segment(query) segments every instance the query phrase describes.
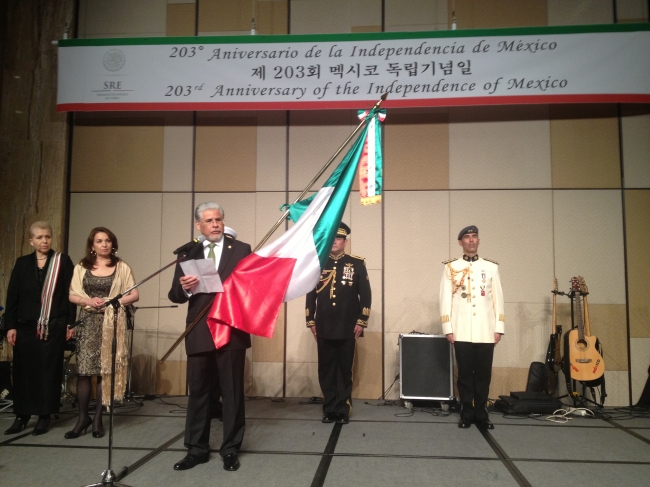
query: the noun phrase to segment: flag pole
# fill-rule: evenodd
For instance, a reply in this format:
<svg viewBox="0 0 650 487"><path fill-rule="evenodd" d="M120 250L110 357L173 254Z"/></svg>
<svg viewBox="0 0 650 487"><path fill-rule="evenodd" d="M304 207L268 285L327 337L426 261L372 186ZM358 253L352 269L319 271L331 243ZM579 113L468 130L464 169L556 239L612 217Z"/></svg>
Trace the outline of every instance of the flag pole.
<svg viewBox="0 0 650 487"><path fill-rule="evenodd" d="M311 188L334 161L336 158L354 137L363 127L367 122L367 116L360 123L339 148L310 182L308 185L296 199L293 204L297 203L308 193ZM204 316L208 311L212 305L212 300L195 318L158 362L162 365L165 361L193 328ZM286 219L291 211L288 208L276 223L255 248L253 252L259 250ZM384 93L378 101L369 112L370 113L377 110L381 104L387 97L387 93Z"/></svg>
<svg viewBox="0 0 650 487"><path fill-rule="evenodd" d="M339 148L309 183L299 196L294 200L293 204L294 204L301 200L329 167L348 144L367 122L367 118L364 118L360 123ZM277 229L287 218L290 212L288 208L265 236L258 244L253 251L254 252L260 249L267 241ZM370 111L370 113L377 110L381 104L387 97L387 93L384 93Z"/></svg>

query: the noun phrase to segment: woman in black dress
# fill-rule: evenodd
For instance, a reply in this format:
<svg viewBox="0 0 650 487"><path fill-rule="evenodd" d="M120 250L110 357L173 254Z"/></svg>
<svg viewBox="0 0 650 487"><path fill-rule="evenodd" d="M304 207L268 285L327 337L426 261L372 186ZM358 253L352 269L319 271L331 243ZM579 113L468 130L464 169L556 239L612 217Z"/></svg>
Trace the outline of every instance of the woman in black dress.
<svg viewBox="0 0 650 487"><path fill-rule="evenodd" d="M82 307L80 319L90 314L76 329L77 376L77 391L79 406L79 418L74 428L65 434L65 438L72 439L79 437L92 424L92 437L101 438L104 434L102 419L102 404L109 405L111 380L111 348L113 333L113 307L102 308L106 300L123 293L136 283L130 267L116 255L118 244L116 236L106 227L96 227L91 231L86 243L86 255L74 269L69 298L71 302ZM118 311L118 320L115 383L115 400L122 400L125 391L128 354L126 337L126 315L124 307L139 300L138 290L135 289L120 299L121 306ZM91 393L91 381L93 376L97 376L96 401L94 419L90 419L89 408Z"/></svg>
<svg viewBox="0 0 650 487"><path fill-rule="evenodd" d="M14 266L7 291L7 305L4 317L7 325L7 340L13 347L13 366L14 410L17 416L12 426L4 434L14 434L24 430L32 415L38 415L39 419L33 431L34 436L47 433L51 414L59 413L64 351L64 343L73 333L66 327L75 322L76 307L68 301L69 288L73 273L73 264L68 256L52 250L52 227L46 222L36 222L30 226L30 244L34 249L34 253L18 258Z"/></svg>

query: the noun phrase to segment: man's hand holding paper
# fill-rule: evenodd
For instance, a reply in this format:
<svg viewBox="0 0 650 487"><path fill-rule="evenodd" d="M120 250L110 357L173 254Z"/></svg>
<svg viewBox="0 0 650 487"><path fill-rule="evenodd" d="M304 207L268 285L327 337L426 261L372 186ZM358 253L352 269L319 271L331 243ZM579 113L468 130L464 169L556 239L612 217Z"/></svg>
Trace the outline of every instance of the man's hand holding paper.
<svg viewBox="0 0 650 487"><path fill-rule="evenodd" d="M187 260L179 264L185 274L180 280L182 287L193 294L223 292L221 280L213 262L209 259Z"/></svg>

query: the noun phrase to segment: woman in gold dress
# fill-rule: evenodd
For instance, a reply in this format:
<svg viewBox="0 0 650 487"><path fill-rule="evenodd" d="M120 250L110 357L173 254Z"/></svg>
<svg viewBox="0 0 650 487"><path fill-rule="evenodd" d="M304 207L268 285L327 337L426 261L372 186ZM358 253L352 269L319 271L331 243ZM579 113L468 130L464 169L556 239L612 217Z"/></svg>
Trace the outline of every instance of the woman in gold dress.
<svg viewBox="0 0 650 487"><path fill-rule="evenodd" d="M80 319L89 314L88 318L76 328L77 343L76 347L78 376L77 383L77 392L79 407L79 418L74 428L65 434L66 439L76 438L86 431L91 424L93 437L100 438L104 435L102 420L102 404L109 404L111 379L111 347L113 336L113 308L109 307L99 310L107 300L124 292L136 283L130 267L116 255L118 244L116 236L106 227L96 227L91 231L87 241L85 256L75 268L70 288L70 301L82 307ZM115 381L115 400L122 400L125 391L128 354L126 339L126 306L139 300L138 290L136 289L121 298L118 313L117 346ZM97 377L96 405L94 419L90 419L89 410L93 375Z"/></svg>

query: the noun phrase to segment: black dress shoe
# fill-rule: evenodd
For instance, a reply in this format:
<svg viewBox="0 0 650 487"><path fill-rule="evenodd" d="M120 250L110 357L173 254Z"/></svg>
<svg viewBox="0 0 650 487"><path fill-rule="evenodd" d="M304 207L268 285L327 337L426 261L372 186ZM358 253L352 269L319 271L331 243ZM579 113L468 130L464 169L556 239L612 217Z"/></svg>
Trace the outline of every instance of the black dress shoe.
<svg viewBox="0 0 650 487"><path fill-rule="evenodd" d="M333 423L335 422L337 418L335 413L328 413L324 415L322 419L322 423Z"/></svg>
<svg viewBox="0 0 650 487"><path fill-rule="evenodd" d="M21 432L26 426L29 421L31 416L17 416L14 422L11 427L4 431L4 434L7 435L15 434Z"/></svg>
<svg viewBox="0 0 650 487"><path fill-rule="evenodd" d="M486 430L493 430L494 428L494 424L488 419L486 419L479 422L477 422L477 426L479 429Z"/></svg>
<svg viewBox="0 0 650 487"><path fill-rule="evenodd" d="M239 469L240 465L238 458L238 453L232 453L223 457L223 463L224 461L223 469L229 471L235 471Z"/></svg>
<svg viewBox="0 0 650 487"><path fill-rule="evenodd" d="M472 423L469 420L461 418L458 423L458 427L462 429L465 429L470 428Z"/></svg>
<svg viewBox="0 0 650 487"><path fill-rule="evenodd" d="M100 430L93 430L92 432L92 436L95 438L103 438L105 433L103 428Z"/></svg>
<svg viewBox="0 0 650 487"><path fill-rule="evenodd" d="M195 467L196 465L206 463L209 461L209 453L204 455L200 455L188 454L185 458L178 462L173 466L174 470L187 470Z"/></svg>
<svg viewBox="0 0 650 487"><path fill-rule="evenodd" d="M349 415L345 413L340 413L342 414L338 414L337 417L336 422L339 424L348 424L349 422Z"/></svg>
<svg viewBox="0 0 650 487"><path fill-rule="evenodd" d="M48 432L49 430L50 416L49 415L45 416L39 416L39 419L31 435L37 436L42 435Z"/></svg>

